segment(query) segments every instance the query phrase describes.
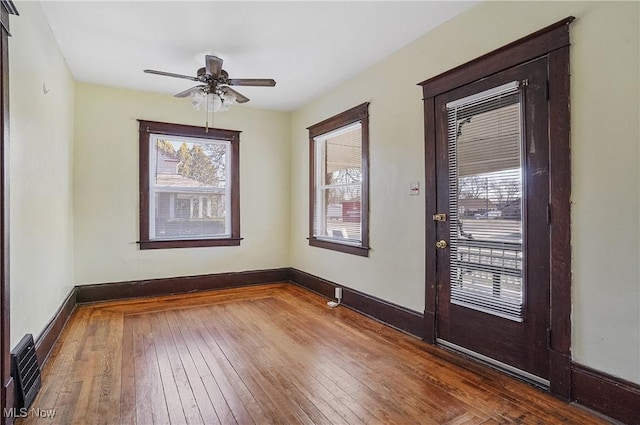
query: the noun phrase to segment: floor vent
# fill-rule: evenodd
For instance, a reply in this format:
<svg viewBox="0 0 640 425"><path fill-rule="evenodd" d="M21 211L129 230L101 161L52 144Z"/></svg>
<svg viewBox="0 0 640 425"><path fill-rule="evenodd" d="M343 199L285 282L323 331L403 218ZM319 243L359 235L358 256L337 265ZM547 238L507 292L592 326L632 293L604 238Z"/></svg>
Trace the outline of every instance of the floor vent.
<svg viewBox="0 0 640 425"><path fill-rule="evenodd" d="M12 373L16 387L16 400L18 408L28 408L32 403L41 387L41 378L40 369L36 355L35 344L32 334L27 334L21 340L11 353Z"/></svg>

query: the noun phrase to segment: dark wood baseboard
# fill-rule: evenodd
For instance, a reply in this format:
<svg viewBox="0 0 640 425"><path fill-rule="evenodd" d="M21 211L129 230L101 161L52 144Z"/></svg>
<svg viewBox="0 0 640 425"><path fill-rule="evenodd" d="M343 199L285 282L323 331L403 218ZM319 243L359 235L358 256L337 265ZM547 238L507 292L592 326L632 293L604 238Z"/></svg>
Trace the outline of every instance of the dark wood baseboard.
<svg viewBox="0 0 640 425"><path fill-rule="evenodd" d="M436 326L435 328L436 321L436 317L435 313L427 310L425 310L423 314L424 320L424 329L423 334L424 332L423 340L430 344L436 344Z"/></svg>
<svg viewBox="0 0 640 425"><path fill-rule="evenodd" d="M640 385L620 379L610 375L573 362L572 369L572 398L580 404L584 406L630 425L640 425Z"/></svg>
<svg viewBox="0 0 640 425"><path fill-rule="evenodd" d="M207 290L239 287L251 285L286 281L290 279L289 268L274 269L190 276L153 279L112 283L108 283L76 286L76 299L78 304L85 303L154 296L188 293Z"/></svg>
<svg viewBox="0 0 640 425"><path fill-rule="evenodd" d="M550 392L559 398L568 401L571 399L571 370L572 360L570 355L550 349L548 352L549 353L550 385Z"/></svg>
<svg viewBox="0 0 640 425"><path fill-rule="evenodd" d="M37 338L35 342L36 348L36 355L41 368L45 363L52 349L76 306L76 290L73 288L57 311L57 312Z"/></svg>
<svg viewBox="0 0 640 425"><path fill-rule="evenodd" d="M423 315L405 308L378 298L352 289L293 268L291 270L291 281L307 289L329 298L333 298L334 294L334 288L339 287L343 289L342 305L390 326L420 338L424 338L424 322Z"/></svg>

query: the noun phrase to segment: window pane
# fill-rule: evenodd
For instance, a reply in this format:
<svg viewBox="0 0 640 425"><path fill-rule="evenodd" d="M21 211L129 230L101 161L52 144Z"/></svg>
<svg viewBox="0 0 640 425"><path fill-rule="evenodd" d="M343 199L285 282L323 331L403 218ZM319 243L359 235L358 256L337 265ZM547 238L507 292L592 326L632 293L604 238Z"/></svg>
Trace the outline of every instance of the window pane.
<svg viewBox="0 0 640 425"><path fill-rule="evenodd" d="M185 138L168 138L164 136L155 136L151 138L153 159L150 163L152 180L151 184L155 207L150 211L151 239L171 239L228 237L230 232L228 217L227 162L229 143Z"/></svg>
<svg viewBox="0 0 640 425"><path fill-rule="evenodd" d="M314 220L314 237L333 240L344 243L360 243L362 239L362 209L361 202L362 164L361 125L357 123L339 129L316 139L317 161L316 167L318 175L316 176L317 186Z"/></svg>
<svg viewBox="0 0 640 425"><path fill-rule="evenodd" d="M348 132L326 140L326 179L325 184L329 185L336 184L346 184L359 183L362 181L361 158L362 154L361 145L361 131L359 126Z"/></svg>
<svg viewBox="0 0 640 425"><path fill-rule="evenodd" d="M320 195L323 199L322 206L322 213L317 215L315 230L315 236L322 238L334 238L343 240L347 242L351 241L356 242L361 240L361 216L362 212L361 205L361 185L351 185L338 188L328 188L321 190Z"/></svg>
<svg viewBox="0 0 640 425"><path fill-rule="evenodd" d="M450 231L451 303L463 306L518 321L522 321L523 295L523 268L525 253L522 248L522 145L520 95L517 84L510 84L489 96L457 101L454 106L448 105L449 131L450 197Z"/></svg>
<svg viewBox="0 0 640 425"><path fill-rule="evenodd" d="M368 101L327 119L308 128L309 132L311 171L310 177L309 244L311 246L367 257L369 253L368 216L369 206L368 177L369 173L367 157L369 148L368 137Z"/></svg>

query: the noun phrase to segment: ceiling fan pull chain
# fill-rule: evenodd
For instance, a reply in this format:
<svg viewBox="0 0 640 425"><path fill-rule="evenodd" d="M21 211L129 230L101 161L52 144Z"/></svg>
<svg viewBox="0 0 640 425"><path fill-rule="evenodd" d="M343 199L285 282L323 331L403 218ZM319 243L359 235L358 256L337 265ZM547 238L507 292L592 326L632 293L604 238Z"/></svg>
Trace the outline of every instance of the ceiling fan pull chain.
<svg viewBox="0 0 640 425"><path fill-rule="evenodd" d="M206 96L207 102L205 110L205 132L208 133L209 125L208 126L209 110L209 104L210 98L209 100L209 95L207 92Z"/></svg>

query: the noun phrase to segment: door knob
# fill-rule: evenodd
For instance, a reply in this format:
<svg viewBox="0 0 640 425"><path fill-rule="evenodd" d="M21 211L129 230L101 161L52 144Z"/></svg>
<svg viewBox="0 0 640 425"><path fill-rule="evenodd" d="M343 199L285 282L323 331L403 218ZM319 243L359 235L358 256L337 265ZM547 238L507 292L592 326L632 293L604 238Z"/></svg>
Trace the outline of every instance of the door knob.
<svg viewBox="0 0 640 425"><path fill-rule="evenodd" d="M436 242L436 247L440 249L442 249L446 248L448 244L447 243L445 240L440 240Z"/></svg>

